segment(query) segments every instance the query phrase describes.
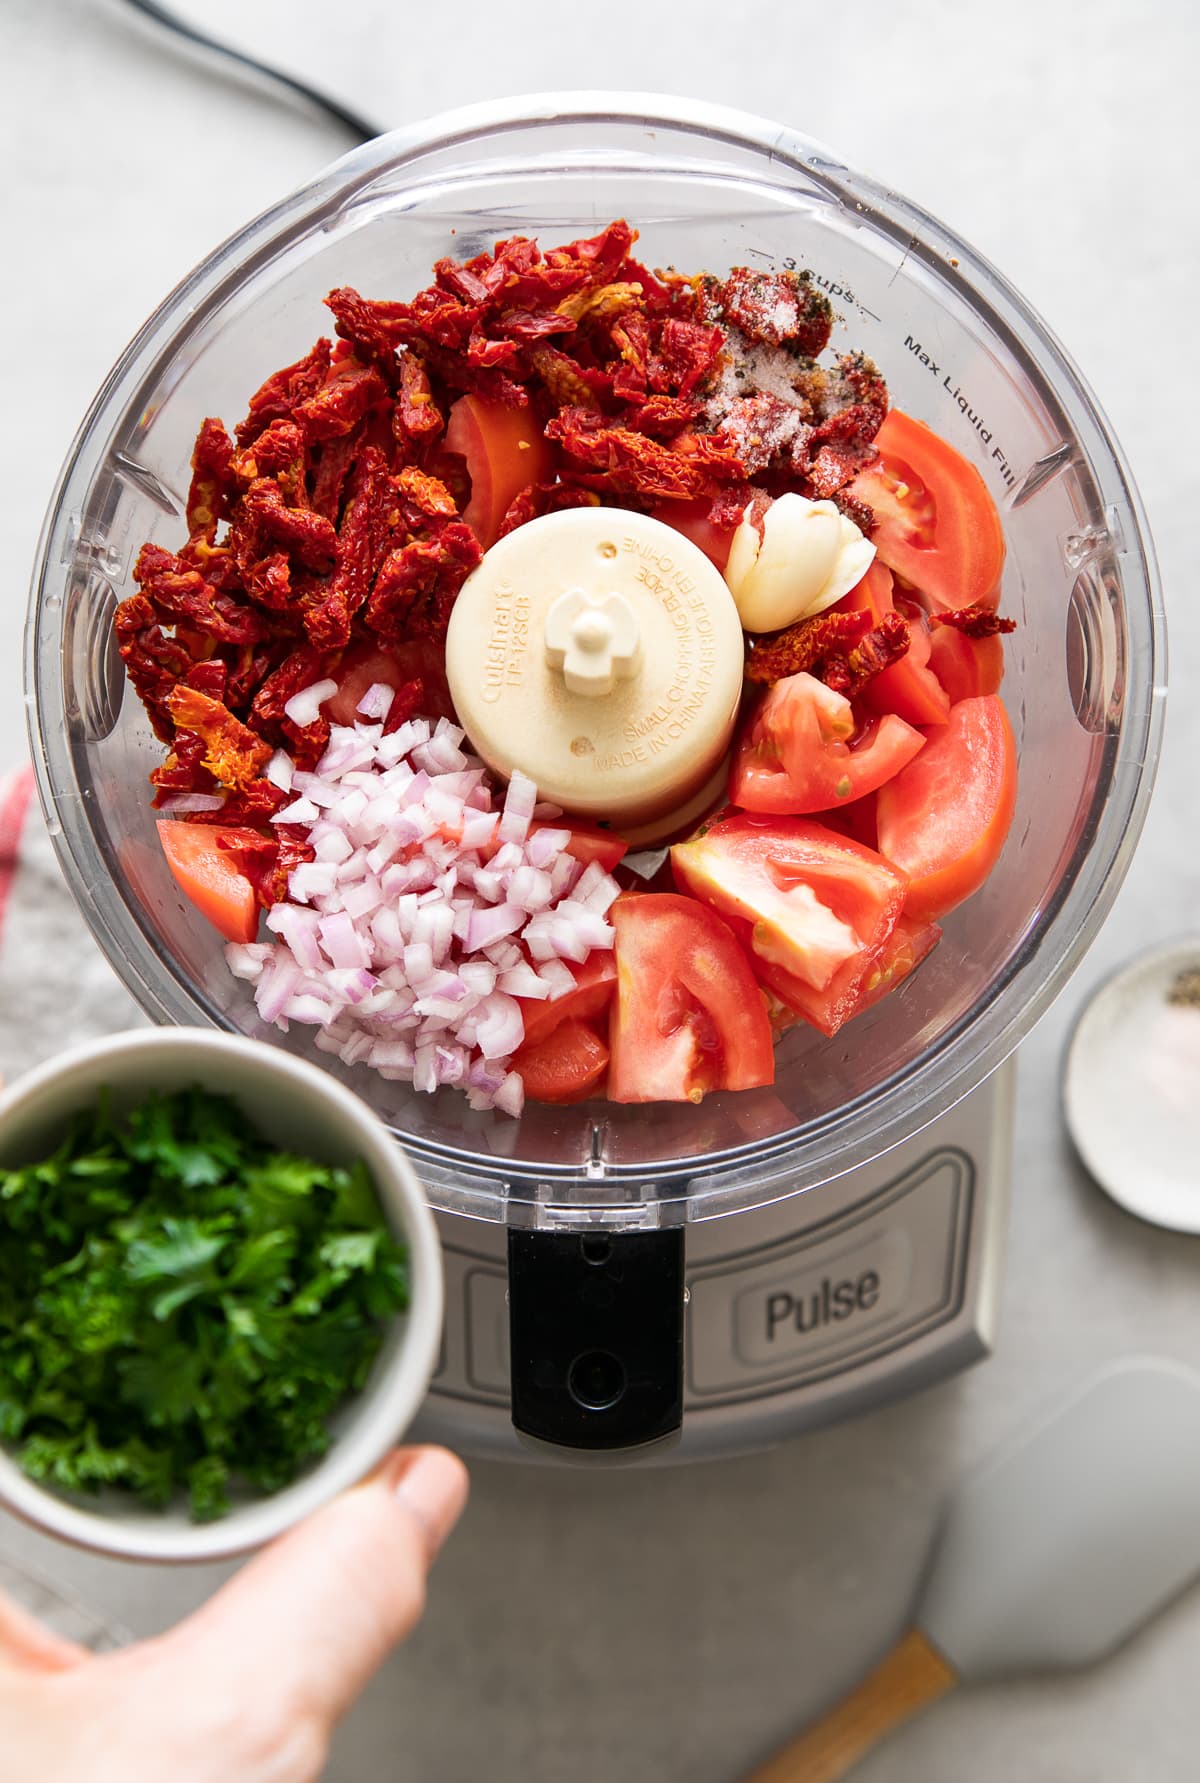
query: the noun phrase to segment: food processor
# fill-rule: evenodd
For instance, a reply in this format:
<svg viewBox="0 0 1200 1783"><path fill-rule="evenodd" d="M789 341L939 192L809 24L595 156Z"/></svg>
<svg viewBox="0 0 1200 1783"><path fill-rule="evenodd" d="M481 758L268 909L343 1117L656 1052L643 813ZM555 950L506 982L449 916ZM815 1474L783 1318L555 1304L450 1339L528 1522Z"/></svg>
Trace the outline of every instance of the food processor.
<svg viewBox="0 0 1200 1783"><path fill-rule="evenodd" d="M444 1343L421 1429L470 1452L555 1459L688 1460L757 1446L921 1387L986 1353L995 1331L1010 1173L1014 1049L1079 962L1116 893L1142 824L1159 743L1164 692L1162 621L1152 550L1136 492L1098 405L1053 337L1002 278L936 220L795 132L740 114L670 98L585 94L502 101L384 136L353 152L221 247L163 303L119 361L86 418L51 506L35 577L26 656L34 750L43 805L70 888L117 973L153 1020L235 1029L316 1058L370 1101L408 1149L439 1218L448 1281ZM925 421L980 470L1003 515L1007 546L1001 609L1016 620L1002 691L1020 748L1019 802L1006 848L983 889L946 919L941 944L902 987L829 1040L800 1025L779 1040L775 1085L687 1104L527 1106L520 1119L472 1110L452 1089L427 1097L314 1051L310 1030L266 1028L224 962L221 939L180 895L158 847L146 778L162 754L121 666L110 624L142 541L179 544L193 439L205 415L236 419L262 378L330 329L324 293L347 283L374 297L409 297L442 255L463 259L516 232L549 244L591 233L621 215L641 232L637 252L648 265L721 273L736 265L809 269L836 309L833 350L862 349L880 364L895 405Z"/></svg>

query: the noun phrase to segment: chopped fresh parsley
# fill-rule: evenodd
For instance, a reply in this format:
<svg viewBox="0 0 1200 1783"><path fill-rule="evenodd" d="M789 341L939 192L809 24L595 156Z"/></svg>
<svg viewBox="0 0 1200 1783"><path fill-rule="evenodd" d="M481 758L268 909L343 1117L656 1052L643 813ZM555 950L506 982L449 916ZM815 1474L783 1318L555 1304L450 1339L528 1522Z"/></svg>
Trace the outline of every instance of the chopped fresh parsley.
<svg viewBox="0 0 1200 1783"><path fill-rule="evenodd" d="M363 1386L382 1342L384 1321L408 1304L407 1256L387 1231L365 1166L333 1167L274 1149L256 1132L233 1100L193 1088L148 1098L121 1120L112 1119L106 1099L75 1117L52 1156L0 1172L0 1436L33 1478L73 1491L122 1486L158 1507L186 1488L195 1520L218 1518L228 1509L228 1485L239 1480L268 1493L285 1486L331 1443L326 1420L340 1403Z"/></svg>

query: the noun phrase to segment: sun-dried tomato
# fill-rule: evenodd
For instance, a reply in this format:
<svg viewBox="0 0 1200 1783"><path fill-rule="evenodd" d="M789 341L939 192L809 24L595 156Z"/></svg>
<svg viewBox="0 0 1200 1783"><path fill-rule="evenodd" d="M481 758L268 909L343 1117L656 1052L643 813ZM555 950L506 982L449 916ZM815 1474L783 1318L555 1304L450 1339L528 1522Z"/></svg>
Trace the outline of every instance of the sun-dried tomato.
<svg viewBox="0 0 1200 1783"><path fill-rule="evenodd" d="M269 738L278 738L284 717L284 709L294 695L324 677L325 655L310 645L301 645L288 655L262 682L253 698L250 714L250 722L253 728Z"/></svg>
<svg viewBox="0 0 1200 1783"><path fill-rule="evenodd" d="M405 467L394 477L394 485L407 504L418 514L430 518L452 518L458 511L455 499L443 481L414 467Z"/></svg>
<svg viewBox="0 0 1200 1783"><path fill-rule="evenodd" d="M281 645L274 641L258 647L246 647L226 653L227 676L224 703L232 710L240 713L248 708L256 693L279 662Z"/></svg>
<svg viewBox="0 0 1200 1783"><path fill-rule="evenodd" d="M195 443L192 458L193 473L186 504L186 519L190 541L202 539L210 546L214 542L218 525L228 517L228 503L237 486L233 468L234 451L233 444L220 420L210 417L203 421Z"/></svg>
<svg viewBox="0 0 1200 1783"><path fill-rule="evenodd" d="M539 494L535 485L526 485L513 499L502 518L497 537L501 538L537 517L545 511L539 501Z"/></svg>
<svg viewBox="0 0 1200 1783"><path fill-rule="evenodd" d="M753 637L751 651L746 661L745 676L750 681L768 684L795 674L809 671L829 657L841 657L862 640L870 627L870 614L864 610L853 612L828 611L801 620L777 634Z"/></svg>
<svg viewBox="0 0 1200 1783"><path fill-rule="evenodd" d="M210 795L216 792L218 783L205 764L206 744L198 734L180 730L175 737L173 747L164 762L150 774L150 781L157 788L154 804L159 807L169 798L180 792L199 792Z"/></svg>
<svg viewBox="0 0 1200 1783"><path fill-rule="evenodd" d="M351 466L363 443L361 425L350 432L328 441L318 448L310 478L309 506L337 526L340 514L342 492Z"/></svg>
<svg viewBox="0 0 1200 1783"><path fill-rule="evenodd" d="M247 416L235 430L239 447L247 445L274 420L288 417L298 405L316 393L324 381L330 366L331 349L329 339L322 337L303 358L273 374L259 389L251 399Z"/></svg>
<svg viewBox="0 0 1200 1783"><path fill-rule="evenodd" d="M178 728L196 733L205 743L204 764L219 783L231 789L244 789L260 775L272 752L269 746L242 722L219 700L181 683L172 692L167 701L167 709Z"/></svg>
<svg viewBox="0 0 1200 1783"><path fill-rule="evenodd" d="M832 497L878 456L873 442L889 407L886 384L874 363L863 354L850 354L838 359L835 375L826 381L826 400L833 408L811 428L802 445L793 449L794 469L808 481L806 492L818 499Z"/></svg>
<svg viewBox="0 0 1200 1783"><path fill-rule="evenodd" d="M391 734L411 718L420 713L425 692L424 681L418 677L404 683L394 691L392 701L383 724L383 734Z"/></svg>
<svg viewBox="0 0 1200 1783"><path fill-rule="evenodd" d="M910 635L907 623L897 612L891 612L844 655L832 655L821 664L816 673L834 690L849 698L854 697L878 673L903 657L909 647Z"/></svg>
<svg viewBox="0 0 1200 1783"><path fill-rule="evenodd" d="M1014 619L1001 616L996 612L977 603L960 609L938 612L930 616L930 624L948 626L971 638L978 639L1014 632L1018 624Z"/></svg>
<svg viewBox="0 0 1200 1783"><path fill-rule="evenodd" d="M246 593L257 604L269 610L282 613L290 611L293 601L293 594L290 563L286 553L279 551L248 565L245 576Z"/></svg>
<svg viewBox="0 0 1200 1783"><path fill-rule="evenodd" d="M191 670L192 659L183 644L163 631L154 607L143 594L128 597L118 605L114 617L114 627L120 653L130 679L146 709L156 734L162 741L171 742L174 727L166 705L174 686Z"/></svg>
<svg viewBox="0 0 1200 1783"><path fill-rule="evenodd" d="M632 310L636 310L643 300L643 283L626 280L601 286L583 289L564 298L557 304L555 313L573 323L586 320L589 324L599 322L610 323Z"/></svg>
<svg viewBox="0 0 1200 1783"><path fill-rule="evenodd" d="M159 621L177 621L192 625L219 643L238 644L255 643L269 634L261 616L213 586L203 574L160 546L148 543L142 548L134 568L134 576L147 600L151 602Z"/></svg>
<svg viewBox="0 0 1200 1783"><path fill-rule="evenodd" d="M467 575L482 560L482 550L472 529L459 521L445 526L434 539L415 539L389 553L379 571L366 611L367 624L385 641L400 641L412 635L444 639L452 605Z"/></svg>
<svg viewBox="0 0 1200 1783"><path fill-rule="evenodd" d="M701 404L694 398L656 394L629 411L622 418L623 422L636 430L657 438L668 438L679 433L682 428L692 426L699 417Z"/></svg>
<svg viewBox="0 0 1200 1783"><path fill-rule="evenodd" d="M338 534L328 518L308 508L287 506L277 481L263 477L252 484L238 505L232 530L239 543L243 538L253 558L260 555L256 547L261 540L280 546L294 556L303 567L318 572L329 569L337 556Z"/></svg>
<svg viewBox="0 0 1200 1783"><path fill-rule="evenodd" d="M545 436L561 443L564 452L582 468L574 473L577 481L615 496L632 495L648 499L693 499L714 493L720 482L745 475L743 462L722 443L702 435L681 436L669 447L632 429L613 425L598 411L572 406L548 423Z"/></svg>
<svg viewBox="0 0 1200 1783"><path fill-rule="evenodd" d="M366 447L356 460L349 483L346 505L337 538L336 564L333 576L320 587L319 597L306 604L304 627L312 644L322 650L342 649L349 642L353 617L365 602L400 516L400 500L383 455L373 447Z"/></svg>
<svg viewBox="0 0 1200 1783"><path fill-rule="evenodd" d="M657 347L649 363L649 379L651 388L660 393L687 396L708 381L726 345L725 331L717 326L669 317L659 325Z"/></svg>
<svg viewBox="0 0 1200 1783"><path fill-rule="evenodd" d="M239 450L234 459L232 469L242 488L247 488L261 478L275 478L288 501L296 503L304 470L306 445L304 433L291 418L272 421L251 444Z"/></svg>
<svg viewBox="0 0 1200 1783"><path fill-rule="evenodd" d="M433 397L428 372L419 357L408 349L399 355L396 400L392 424L397 440L410 443L420 442L442 432L445 424L443 415Z"/></svg>
<svg viewBox="0 0 1200 1783"><path fill-rule="evenodd" d="M388 312L394 311L408 313L409 306L404 304L388 304L367 300L351 287L343 287L331 291L324 301L334 315L338 334L368 361L376 360L385 368L395 367L395 349L402 338Z"/></svg>
<svg viewBox="0 0 1200 1783"><path fill-rule="evenodd" d="M242 789L229 794L218 812L188 814L187 821L204 824L225 824L252 827L264 827L288 801L290 796L264 777L252 781Z"/></svg>
<svg viewBox="0 0 1200 1783"><path fill-rule="evenodd" d="M293 418L308 442L324 442L349 433L369 411L389 402L388 386L377 367L346 360L333 370L321 388L296 407Z"/></svg>
<svg viewBox="0 0 1200 1783"><path fill-rule="evenodd" d="M227 675L226 664L218 658L211 658L203 662L194 664L185 677L185 684L190 688L204 693L219 702L225 703Z"/></svg>
<svg viewBox="0 0 1200 1783"><path fill-rule="evenodd" d="M217 846L223 852L228 853L239 871L248 879L254 890L256 901L262 908L268 908L287 897L290 873L298 866L313 859L314 853L307 831L302 826L277 825L272 836L249 837L243 833L236 840L226 835L217 836ZM223 811L220 815L222 824L229 823Z"/></svg>
<svg viewBox="0 0 1200 1783"><path fill-rule="evenodd" d="M714 292L722 315L751 342L784 347L799 355L813 359L829 344L834 312L828 296L813 284L811 271L766 272L738 266Z"/></svg>

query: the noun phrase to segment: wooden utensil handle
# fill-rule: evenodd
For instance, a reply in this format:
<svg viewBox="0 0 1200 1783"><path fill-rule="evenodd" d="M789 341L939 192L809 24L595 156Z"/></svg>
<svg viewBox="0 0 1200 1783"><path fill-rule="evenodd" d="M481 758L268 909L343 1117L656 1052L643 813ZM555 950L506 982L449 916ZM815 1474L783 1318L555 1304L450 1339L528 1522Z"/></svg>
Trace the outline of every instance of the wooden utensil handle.
<svg viewBox="0 0 1200 1783"><path fill-rule="evenodd" d="M951 1689L958 1682L957 1674L917 1628L909 1631L861 1684L819 1720L745 1779L745 1783L837 1783L885 1734Z"/></svg>

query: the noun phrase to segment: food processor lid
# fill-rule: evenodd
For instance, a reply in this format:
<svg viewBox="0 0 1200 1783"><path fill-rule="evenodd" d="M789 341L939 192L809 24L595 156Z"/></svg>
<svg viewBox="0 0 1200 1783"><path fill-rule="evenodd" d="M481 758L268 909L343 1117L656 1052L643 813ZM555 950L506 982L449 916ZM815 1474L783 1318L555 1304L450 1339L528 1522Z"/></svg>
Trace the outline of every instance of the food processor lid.
<svg viewBox="0 0 1200 1783"><path fill-rule="evenodd" d="M1162 724L1162 613L1153 556L1136 490L1093 398L1063 350L1009 284L941 224L796 132L732 110L666 96L582 92L512 99L464 108L363 145L229 239L169 297L126 350L86 418L51 506L39 555L27 641L27 685L37 693L32 735L41 796L67 880L110 960L149 1013L158 1020L240 1026L245 1016L200 984L164 940L160 918L131 884L125 839L105 824L100 753L114 721L111 653L105 621L119 578L113 511L136 496L158 522L177 505L145 442L178 393L186 365L199 364L256 291L262 297L304 257L384 218L427 243L439 205L478 232L579 230L612 190L614 215L643 185L654 201L632 217L649 235L671 223L671 183L679 193L679 219L730 256L760 257L774 219L810 254L815 234L828 230L840 256L875 254L897 313L884 373L903 377L917 361L920 306L971 321L981 344L977 370L1000 358L1025 385L1048 452L1016 463L983 455L1004 481L1006 519L1016 522L1057 479L1080 477L1078 525L1065 546L1077 574L1064 617L1071 701L1095 770L1061 843L1061 865L1038 903L1011 920L1010 944L970 1007L954 1019L913 1021L905 1057L886 1052L876 1080L838 1101L837 1078L887 1008L871 1012L859 1034L799 1050L788 1070L833 1085L823 1104L804 1120L762 1092L712 1098L699 1109L561 1111L558 1128L532 1121L460 1127L393 1115L439 1204L482 1217L521 1220L550 1200L570 1219L671 1220L737 1212L856 1168L949 1107L996 1067L1049 1004L1087 947L1115 895L1144 817ZM828 274L823 281L865 332L881 318L845 280Z"/></svg>

